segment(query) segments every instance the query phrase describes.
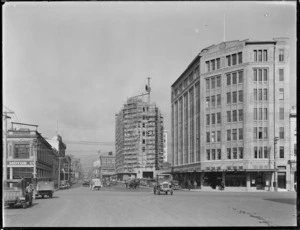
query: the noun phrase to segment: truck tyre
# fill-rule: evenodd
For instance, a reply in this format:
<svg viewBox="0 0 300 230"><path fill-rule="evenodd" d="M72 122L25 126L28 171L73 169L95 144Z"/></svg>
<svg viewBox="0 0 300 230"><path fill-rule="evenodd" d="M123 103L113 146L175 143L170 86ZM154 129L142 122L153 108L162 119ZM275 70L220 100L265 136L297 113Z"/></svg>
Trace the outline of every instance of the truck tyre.
<svg viewBox="0 0 300 230"><path fill-rule="evenodd" d="M172 191L171 189L170 194L173 195L173 190Z"/></svg>
<svg viewBox="0 0 300 230"><path fill-rule="evenodd" d="M24 210L25 208L26 210L27 206L26 202L22 202L22 206Z"/></svg>

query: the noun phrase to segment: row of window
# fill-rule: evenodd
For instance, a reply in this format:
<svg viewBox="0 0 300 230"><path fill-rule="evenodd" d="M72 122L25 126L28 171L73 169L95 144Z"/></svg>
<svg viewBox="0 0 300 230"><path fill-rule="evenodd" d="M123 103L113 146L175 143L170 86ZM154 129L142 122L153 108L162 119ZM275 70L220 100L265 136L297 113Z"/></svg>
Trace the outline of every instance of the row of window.
<svg viewBox="0 0 300 230"><path fill-rule="evenodd" d="M214 131L210 132L207 132L206 135L207 143L213 142L211 143L217 142L221 142L221 131Z"/></svg>
<svg viewBox="0 0 300 230"><path fill-rule="evenodd" d="M254 108L254 121L261 120L268 120L268 108Z"/></svg>
<svg viewBox="0 0 300 230"><path fill-rule="evenodd" d="M254 140L261 139L268 139L268 127L255 127L253 128Z"/></svg>
<svg viewBox="0 0 300 230"><path fill-rule="evenodd" d="M268 159L269 157L268 151L268 147L254 147L254 158L263 158ZM284 158L284 146L280 146L279 149L279 158Z"/></svg>
<svg viewBox="0 0 300 230"><path fill-rule="evenodd" d="M267 50L256 50L252 51L254 52L254 60L255 62L259 62L266 61L264 62L268 61L268 54Z"/></svg>
<svg viewBox="0 0 300 230"><path fill-rule="evenodd" d="M237 148L227 148L227 159L243 159L243 147L239 147ZM221 149L207 149L206 152L206 159L209 160L221 160Z"/></svg>
<svg viewBox="0 0 300 230"><path fill-rule="evenodd" d="M227 141L236 140L243 140L243 128L239 128L237 129L227 130Z"/></svg>
<svg viewBox="0 0 300 230"><path fill-rule="evenodd" d="M266 81L264 82L268 81L268 69L266 68L256 68L254 69L253 70L253 81L257 82L258 80L259 82Z"/></svg>
<svg viewBox="0 0 300 230"><path fill-rule="evenodd" d="M221 123L221 114L219 111L218 113L208 114L206 114L206 125L214 124L218 123L216 124L219 124ZM211 120L210 118L211 116Z"/></svg>
<svg viewBox="0 0 300 230"><path fill-rule="evenodd" d="M206 81L206 89L209 90L211 88L212 89L221 87L221 76L212 76L214 77L207 78Z"/></svg>
<svg viewBox="0 0 300 230"><path fill-rule="evenodd" d="M243 109L238 109L240 110L227 111L227 122L232 122L243 121Z"/></svg>
<svg viewBox="0 0 300 230"><path fill-rule="evenodd" d="M181 93L181 91L185 89L186 87L187 89L188 84L189 84L195 79L199 77L200 77L199 68L199 66L197 66L189 75L189 76L184 79L183 83L180 84L174 91L174 95L177 96L177 94Z"/></svg>
<svg viewBox="0 0 300 230"><path fill-rule="evenodd" d="M206 61L206 67L208 72L211 71L218 69L220 69L220 58L216 58L218 59L214 59L212 60Z"/></svg>
<svg viewBox="0 0 300 230"><path fill-rule="evenodd" d="M230 85L234 85L238 83L243 83L243 71L236 71L238 72L234 72L226 74L227 80L227 86Z"/></svg>
<svg viewBox="0 0 300 230"><path fill-rule="evenodd" d="M236 103L237 103L237 98L238 100L238 102L243 102L243 90L238 90L240 91L228 92L227 93L227 104Z"/></svg>
<svg viewBox="0 0 300 230"><path fill-rule="evenodd" d="M226 56L227 66L235 65L237 64L241 64L242 62L242 52L239 52L239 53Z"/></svg>
<svg viewBox="0 0 300 230"><path fill-rule="evenodd" d="M210 97L208 97L210 96L206 97L206 108L209 108L211 105L211 107L215 107L216 105L219 106L221 105L221 94L217 94L219 95L214 95Z"/></svg>
<svg viewBox="0 0 300 230"><path fill-rule="evenodd" d="M266 88L262 89L262 88L258 89L254 89L254 101L267 101L268 99L268 89Z"/></svg>

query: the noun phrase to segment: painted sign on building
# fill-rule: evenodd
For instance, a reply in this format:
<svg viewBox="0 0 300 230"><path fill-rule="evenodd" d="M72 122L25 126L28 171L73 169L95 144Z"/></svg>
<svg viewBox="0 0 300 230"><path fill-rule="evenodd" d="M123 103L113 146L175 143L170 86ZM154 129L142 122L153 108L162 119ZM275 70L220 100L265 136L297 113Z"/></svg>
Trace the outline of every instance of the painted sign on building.
<svg viewBox="0 0 300 230"><path fill-rule="evenodd" d="M7 164L9 166L29 166L27 165L32 166L33 164L33 162L31 161L8 161Z"/></svg>

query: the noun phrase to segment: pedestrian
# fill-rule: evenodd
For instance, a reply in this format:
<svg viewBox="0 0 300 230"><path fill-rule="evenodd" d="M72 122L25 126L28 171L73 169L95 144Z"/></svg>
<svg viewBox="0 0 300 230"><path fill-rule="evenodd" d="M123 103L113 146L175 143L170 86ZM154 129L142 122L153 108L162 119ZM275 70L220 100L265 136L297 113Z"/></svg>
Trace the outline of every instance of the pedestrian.
<svg viewBox="0 0 300 230"><path fill-rule="evenodd" d="M197 187L197 183L198 182L194 181L194 189L198 188Z"/></svg>

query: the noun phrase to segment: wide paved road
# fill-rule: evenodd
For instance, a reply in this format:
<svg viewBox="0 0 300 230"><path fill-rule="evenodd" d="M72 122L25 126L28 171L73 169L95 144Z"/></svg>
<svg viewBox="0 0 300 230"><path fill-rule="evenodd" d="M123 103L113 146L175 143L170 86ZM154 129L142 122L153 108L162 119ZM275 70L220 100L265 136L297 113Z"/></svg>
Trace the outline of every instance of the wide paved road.
<svg viewBox="0 0 300 230"><path fill-rule="evenodd" d="M255 192L251 193L241 192L240 193L223 191L211 192L175 191L174 195L153 195L152 189L142 188L135 190L130 190L120 186L115 186L108 188L104 188L99 191L92 191L87 187L83 187L79 185L74 185L71 189L56 191L53 198L38 199L34 200L34 205L26 209L18 208L4 208L4 227L82 227L149 226L296 226L296 192Z"/></svg>

